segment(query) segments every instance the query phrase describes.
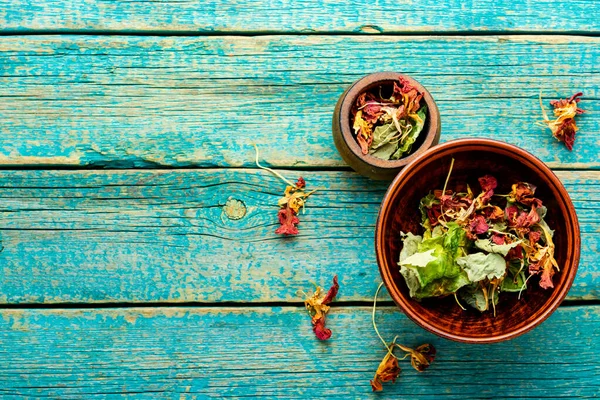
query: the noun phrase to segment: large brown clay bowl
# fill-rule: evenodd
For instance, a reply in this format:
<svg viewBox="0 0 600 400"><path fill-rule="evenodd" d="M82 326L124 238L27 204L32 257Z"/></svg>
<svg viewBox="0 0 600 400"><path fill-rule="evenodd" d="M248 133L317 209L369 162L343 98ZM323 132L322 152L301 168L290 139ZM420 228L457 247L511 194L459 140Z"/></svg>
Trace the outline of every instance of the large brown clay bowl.
<svg viewBox="0 0 600 400"><path fill-rule="evenodd" d="M389 188L383 200L377 221L375 243L377 259L381 275L391 297L410 319L422 327L442 337L457 341L473 343L492 343L510 339L529 331L548 318L564 299L575 277L580 256L580 235L577 217L569 195L559 180L544 163L529 153L515 146L493 140L481 139L460 139L439 145L421 154L399 173ZM503 194L509 193L513 184L519 181L525 181L537 186L536 196L549 208L545 220L554 231L555 257L561 269L553 276L554 289L541 289L538 284L538 277L533 277L519 300L516 293L501 293L495 316L492 312L481 312L469 308L465 311L458 306L453 297L427 299L420 302L411 298L398 266L399 254L402 247L399 231L422 234L423 230L420 225L419 200L433 190L443 188L452 157L455 161L448 187L453 189L458 184L467 182L474 191L479 189L478 178L486 174L492 175L498 179L498 186L494 193Z"/></svg>
<svg viewBox="0 0 600 400"><path fill-rule="evenodd" d="M430 93L418 82L406 75L394 72L381 72L368 75L355 82L340 96L334 111L332 123L332 130L334 142L344 161L360 174L377 180L392 180L400 170L428 149L438 143L441 129L439 112L437 106ZM351 110L359 95L373 88L384 85L390 85L401 76L409 81L423 96L423 100L427 106L427 116L423 130L413 145L411 152L398 160L384 160L368 154L363 155L355 137L352 127L353 124Z"/></svg>

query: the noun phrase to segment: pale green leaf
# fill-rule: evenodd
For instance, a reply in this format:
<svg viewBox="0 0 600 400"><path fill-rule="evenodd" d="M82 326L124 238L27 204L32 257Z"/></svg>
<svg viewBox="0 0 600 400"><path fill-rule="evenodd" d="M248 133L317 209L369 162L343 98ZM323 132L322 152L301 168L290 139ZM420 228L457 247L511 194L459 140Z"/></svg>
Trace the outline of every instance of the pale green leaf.
<svg viewBox="0 0 600 400"><path fill-rule="evenodd" d="M427 106L423 105L417 113L419 120L413 120L411 121L413 125L411 130L405 135L403 131L403 139L399 145L398 150L390 158L396 160L401 158L405 153L409 153L413 145L417 139L424 127L427 111Z"/></svg>
<svg viewBox="0 0 600 400"><path fill-rule="evenodd" d="M416 253L410 256L403 260L400 264L401 266L405 266L426 267L430 262L438 260L433 254L435 249L430 249L425 251Z"/></svg>
<svg viewBox="0 0 600 400"><path fill-rule="evenodd" d="M522 241L520 240L507 244L498 245L494 243L489 239L479 239L475 241L475 246L482 250L492 253L500 254L505 257L511 249L519 245Z"/></svg>
<svg viewBox="0 0 600 400"><path fill-rule="evenodd" d="M419 235L413 235L410 231L402 238L403 246L400 255L399 260L401 264L406 258L411 256L416 253L417 253L419 244L422 242L423 238Z"/></svg>
<svg viewBox="0 0 600 400"><path fill-rule="evenodd" d="M506 270L506 263L503 257L498 254L493 254L476 253L457 258L456 262L466 272L468 277L471 282L478 282L484 279L488 279L499 278L503 276Z"/></svg>

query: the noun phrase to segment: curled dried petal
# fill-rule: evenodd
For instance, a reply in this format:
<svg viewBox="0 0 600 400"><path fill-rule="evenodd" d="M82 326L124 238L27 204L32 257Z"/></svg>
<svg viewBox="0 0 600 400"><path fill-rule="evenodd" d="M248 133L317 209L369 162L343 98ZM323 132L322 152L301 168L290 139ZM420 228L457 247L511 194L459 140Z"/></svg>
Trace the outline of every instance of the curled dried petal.
<svg viewBox="0 0 600 400"><path fill-rule="evenodd" d="M325 317L324 315L320 317L312 320L313 327L313 331L318 339L321 340L327 340L331 337L332 333L331 330L325 327Z"/></svg>
<svg viewBox="0 0 600 400"><path fill-rule="evenodd" d="M486 175L478 179L478 180L482 189L483 193L480 198L481 204L486 204L492 197L494 193L494 190L497 186L497 179L490 175Z"/></svg>
<svg viewBox="0 0 600 400"><path fill-rule="evenodd" d="M382 391L383 389L382 383L390 381L395 382L401 371L401 369L398 364L398 359L393 355L391 351L388 352L379 365L375 374L374 378L370 381L373 391Z"/></svg>
<svg viewBox="0 0 600 400"><path fill-rule="evenodd" d="M306 183L303 177L299 177L297 181L296 186L297 189L301 189L305 188L306 184Z"/></svg>
<svg viewBox="0 0 600 400"><path fill-rule="evenodd" d="M483 216L487 219L491 221L495 221L500 220L504 218L504 211L500 208L501 207L488 205L482 211Z"/></svg>
<svg viewBox="0 0 600 400"><path fill-rule="evenodd" d="M533 205L538 208L542 206L542 201L534 197L535 192L536 188L535 186L525 182L519 182L512 185L512 190L509 194L508 199L512 202L518 202L524 205L530 206Z"/></svg>
<svg viewBox="0 0 600 400"><path fill-rule="evenodd" d="M430 344L423 344L414 349L405 346L397 345L401 349L409 354L411 359L411 364L416 371L422 372L429 367L430 364L434 361L436 354L436 350L434 346Z"/></svg>
<svg viewBox="0 0 600 400"><path fill-rule="evenodd" d="M339 290L338 278L336 274L333 279L333 283L325 297L323 299L321 303L326 305L332 302L335 298L336 297Z"/></svg>
<svg viewBox="0 0 600 400"><path fill-rule="evenodd" d="M543 261L539 261L529 265L529 270L530 274L534 275L541 274L540 278L540 282L539 284L541 288L546 289L552 288L554 287L553 283L552 278L555 272L554 268L551 265L549 266L544 265Z"/></svg>

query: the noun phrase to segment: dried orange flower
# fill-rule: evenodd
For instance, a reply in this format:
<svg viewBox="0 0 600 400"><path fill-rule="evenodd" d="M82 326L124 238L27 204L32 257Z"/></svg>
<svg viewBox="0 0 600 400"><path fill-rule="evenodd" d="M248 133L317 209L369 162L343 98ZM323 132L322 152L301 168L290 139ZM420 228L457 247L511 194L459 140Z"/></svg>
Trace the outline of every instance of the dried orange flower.
<svg viewBox="0 0 600 400"><path fill-rule="evenodd" d="M305 301L305 305L311 317L314 332L318 339L322 340L326 340L330 338L332 334L331 330L325 327L325 317L329 310L329 305L337 295L339 288L337 275L335 275L333 279L333 283L328 292L324 296L322 287L317 286L315 291L312 296L308 297Z"/></svg>
<svg viewBox="0 0 600 400"><path fill-rule="evenodd" d="M568 99L554 100L549 103L554 107L554 116L557 117L553 120L550 120L543 106L540 94L540 105L542 108L542 113L544 118L543 123L549 127L554 137L565 144L568 149L572 150L575 138L575 134L578 129L574 119L576 115L584 113L584 110L578 108L579 97L583 95L581 92L575 94Z"/></svg>

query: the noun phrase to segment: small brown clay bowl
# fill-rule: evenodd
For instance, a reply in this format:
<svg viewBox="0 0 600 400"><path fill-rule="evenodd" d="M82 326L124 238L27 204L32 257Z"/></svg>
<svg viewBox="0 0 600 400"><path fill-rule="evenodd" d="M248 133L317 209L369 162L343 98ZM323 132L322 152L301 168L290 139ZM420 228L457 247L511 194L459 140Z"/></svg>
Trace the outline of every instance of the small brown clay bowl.
<svg viewBox="0 0 600 400"><path fill-rule="evenodd" d="M488 343L508 340L529 331L550 316L566 296L575 277L580 256L580 235L577 217L569 195L559 180L544 163L529 153L513 145L488 139L459 139L439 145L419 155L399 173L390 186L383 200L376 226L375 244L377 260L382 278L392 298L408 317L422 327L442 337L456 341L472 343ZM488 173L497 178L498 186L494 193L502 194L509 193L513 183L524 181L537 186L536 197L540 198L548 209L545 220L554 232L555 258L561 270L553 276L554 289L541 289L538 284L538 277L533 277L519 300L516 293L501 293L494 318L493 312L481 312L469 308L465 311L458 307L453 296L417 301L411 298L398 266L399 255L402 245L399 232L423 233L420 223L419 200L433 190L443 188L452 158L456 159L447 188L455 188L457 184L469 184L474 191L479 189L478 178Z"/></svg>
<svg viewBox="0 0 600 400"><path fill-rule="evenodd" d="M381 72L368 75L360 79L350 86L340 97L336 105L333 116L332 127L334 142L344 161L360 174L377 180L392 180L400 170L415 159L426 150L438 143L441 129L439 112L437 106L430 93L419 83L409 76L394 72ZM423 130L414 144L409 155L403 157L398 160L384 160L368 154L363 155L355 137L352 127L353 124L351 110L359 95L373 88L386 84L391 86L392 82L397 81L400 76L409 81L419 92L423 93L423 100L427 106L427 116Z"/></svg>

